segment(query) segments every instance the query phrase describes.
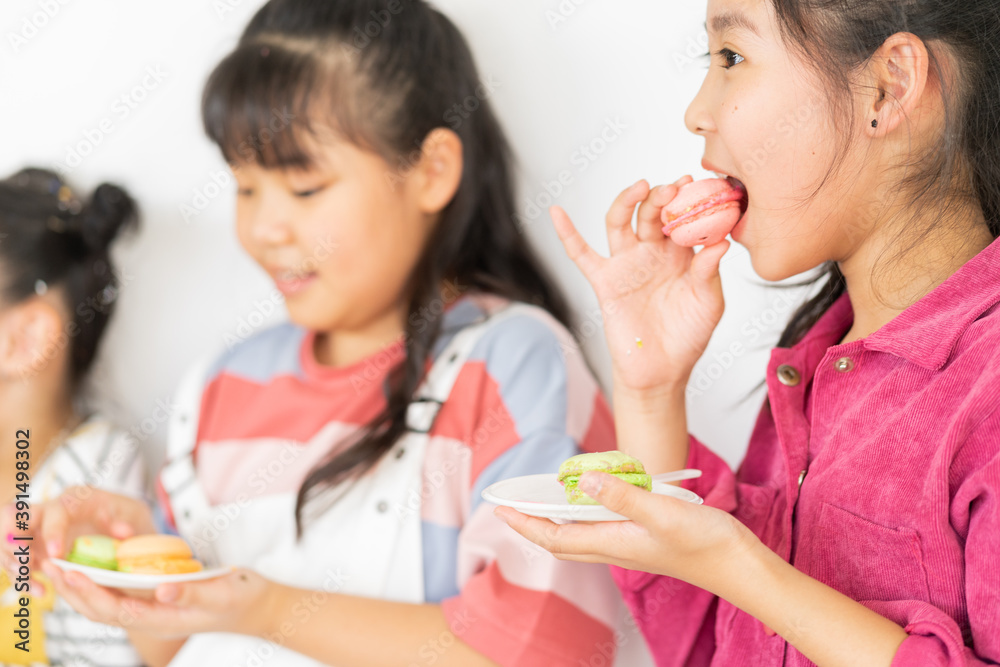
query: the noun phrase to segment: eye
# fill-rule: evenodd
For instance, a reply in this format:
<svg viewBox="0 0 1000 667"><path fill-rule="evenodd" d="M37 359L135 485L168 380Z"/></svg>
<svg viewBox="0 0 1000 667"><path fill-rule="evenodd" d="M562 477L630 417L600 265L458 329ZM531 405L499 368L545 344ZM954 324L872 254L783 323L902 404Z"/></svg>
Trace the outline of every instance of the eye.
<svg viewBox="0 0 1000 667"><path fill-rule="evenodd" d="M293 192L294 196L298 198L308 198L313 196L321 192L325 189L325 186L323 186L301 191L297 191Z"/></svg>
<svg viewBox="0 0 1000 667"><path fill-rule="evenodd" d="M741 55L727 48L723 48L716 52L716 55L721 56L725 64L723 65L724 69L730 69L736 65L744 62L745 58Z"/></svg>
<svg viewBox="0 0 1000 667"><path fill-rule="evenodd" d="M237 195L240 197L248 197L254 195L254 190L251 188L239 188L237 191Z"/></svg>

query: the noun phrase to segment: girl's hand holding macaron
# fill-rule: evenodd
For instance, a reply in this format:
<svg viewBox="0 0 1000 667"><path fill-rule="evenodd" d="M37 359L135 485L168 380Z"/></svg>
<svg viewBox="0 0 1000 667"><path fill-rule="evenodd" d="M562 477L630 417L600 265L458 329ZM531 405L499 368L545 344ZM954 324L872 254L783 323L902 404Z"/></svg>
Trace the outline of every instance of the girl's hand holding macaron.
<svg viewBox="0 0 1000 667"><path fill-rule="evenodd" d="M629 569L676 577L718 594L733 594L734 588L750 569L756 558L764 558L770 552L750 530L730 513L705 505L698 505L667 496L651 493L606 473L588 472L580 477L578 488L607 508L631 519L627 521L556 524L546 519L531 517L506 507L498 507L494 512L520 534L563 560L591 563L606 563Z"/></svg>
<svg viewBox="0 0 1000 667"><path fill-rule="evenodd" d="M29 532L18 531L18 535L32 537L32 553L37 562L53 557L66 557L75 538L86 534L106 535L118 539L157 532L150 508L141 500L86 486L74 486L66 489L59 497L47 502L33 505ZM0 511L0 530L5 534L13 534L12 514ZM14 543L8 540L3 549L3 565L9 570Z"/></svg>
<svg viewBox="0 0 1000 667"><path fill-rule="evenodd" d="M617 439L621 450L642 460L651 475L684 468L688 452L685 394L687 381L721 319L725 307L718 265L731 244L720 231L738 211L714 211L700 219L702 187L684 188L694 181L687 175L673 184L652 188L642 180L620 194L607 214L606 222L611 258L602 258L585 241L562 208L554 207L550 210L563 246L595 290L603 315L605 334L612 355ZM719 241L696 253L691 246L703 237ZM666 234L679 234L682 246ZM713 199L704 205L712 208L720 202Z"/></svg>
<svg viewBox="0 0 1000 667"><path fill-rule="evenodd" d="M607 214L606 221L611 258L602 258L586 243L562 208L553 207L551 211L556 229L570 258L575 262L595 290L604 315L606 335L613 359L616 398L624 392L643 392L684 386L695 364L704 352L725 308L718 266L730 243L724 239L696 254L692 248L679 245L664 234L664 210L677 197L679 188L693 181L687 176L673 184L651 188L647 182L640 181L620 194ZM638 226L633 230L633 217L638 206Z"/></svg>

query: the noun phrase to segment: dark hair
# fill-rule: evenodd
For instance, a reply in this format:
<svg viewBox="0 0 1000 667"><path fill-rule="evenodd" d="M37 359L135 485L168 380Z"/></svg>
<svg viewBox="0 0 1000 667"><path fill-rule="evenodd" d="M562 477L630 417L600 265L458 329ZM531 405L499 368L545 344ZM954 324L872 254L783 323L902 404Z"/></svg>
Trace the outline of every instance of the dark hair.
<svg viewBox="0 0 1000 667"><path fill-rule="evenodd" d="M70 352L70 383L75 390L92 365L103 333L112 314L119 287L108 249L123 228L136 226L138 214L135 202L122 188L108 184L100 185L87 200L81 201L55 172L37 168L27 168L0 182L0 288L4 302L12 304L20 303L38 293L41 281L49 288L64 288L66 309L72 321Z"/></svg>
<svg viewBox="0 0 1000 667"><path fill-rule="evenodd" d="M516 225L510 147L485 95L472 55L463 36L449 19L422 0L271 0L254 16L235 50L212 72L202 99L205 129L231 163L251 161L266 168L306 167L313 161L302 140L329 126L355 144L373 151L404 171L431 131L442 127L455 131L463 143L464 171L455 197L445 209L410 279L405 361L390 371L386 384L387 406L363 430L351 447L315 466L299 489L296 510L298 534L302 533L304 505L316 496L369 470L406 430L406 410L424 376L426 363L440 332L440 309L428 307L439 298L442 281L455 280L460 286L542 306L567 327L570 313L564 298L544 270ZM475 107L474 113L454 113L455 106Z"/></svg>
<svg viewBox="0 0 1000 667"><path fill-rule="evenodd" d="M931 71L941 83L946 125L936 143L908 162L899 195L911 198L913 211L932 206L942 212L934 226L967 224L968 216L982 214L993 238L1000 236L1000 69L998 62L1000 37L1000 4L993 0L772 0L783 40L802 54L827 84L828 100L838 126L847 128L860 120L854 117L851 96L858 85L852 79L892 34L910 32L925 42L931 57ZM817 292L793 313L776 346L794 347L846 290L846 282L837 262L828 262L810 279L780 287L798 288L824 282ZM933 228L901 230L896 260L910 252L931 232ZM941 59L952 59L954 78L947 77ZM848 149L852 133L845 131L841 155ZM904 243L903 233L913 234L911 244ZM838 158L831 167L831 174L841 165Z"/></svg>

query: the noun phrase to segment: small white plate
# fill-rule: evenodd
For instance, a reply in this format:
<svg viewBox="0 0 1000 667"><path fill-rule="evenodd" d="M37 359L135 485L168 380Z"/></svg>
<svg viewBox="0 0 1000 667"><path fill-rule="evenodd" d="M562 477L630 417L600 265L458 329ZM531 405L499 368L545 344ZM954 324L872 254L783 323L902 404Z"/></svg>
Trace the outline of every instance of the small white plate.
<svg viewBox="0 0 1000 667"><path fill-rule="evenodd" d="M164 583L178 583L207 580L223 576L233 571L231 568L216 568L192 573L164 575L138 574L102 569L70 562L62 559L52 558L52 562L63 570L80 572L100 586L123 589L151 590Z"/></svg>
<svg viewBox="0 0 1000 667"><path fill-rule="evenodd" d="M482 492L483 499L493 504L511 507L529 515L544 518L589 522L620 521L628 519L600 505L572 505L566 499L564 488L558 481L558 475L553 473L524 476L501 481L491 485ZM703 504L703 499L691 491L665 483L653 482L652 493L669 496L697 504Z"/></svg>

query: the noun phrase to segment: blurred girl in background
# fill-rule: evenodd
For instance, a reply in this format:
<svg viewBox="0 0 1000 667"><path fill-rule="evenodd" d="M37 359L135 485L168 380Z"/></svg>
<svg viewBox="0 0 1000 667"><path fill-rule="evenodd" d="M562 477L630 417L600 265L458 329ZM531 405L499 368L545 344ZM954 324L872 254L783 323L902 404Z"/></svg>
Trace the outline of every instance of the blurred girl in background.
<svg viewBox="0 0 1000 667"><path fill-rule="evenodd" d="M0 182L0 434L0 505L4 505L0 523L5 542L5 572L0 573L0 664L79 664L79 660L111 667L138 667L142 663L122 629L90 621L56 595L51 583L34 560L31 587L33 621L37 621L45 610L44 625L33 623L28 653L15 648L13 607L24 593L14 589L6 573L11 567L11 550L17 547L12 537L22 534L17 521L33 522L36 517L13 504L27 483L32 505L45 503L74 485L88 485L132 497L145 496L145 469L136 441L99 414L90 410L82 392L121 288L108 249L121 232L137 225L137 209L132 199L121 187L101 185L87 198L81 199L53 172L34 168L21 171ZM25 451L16 448L18 438L31 443Z"/></svg>

